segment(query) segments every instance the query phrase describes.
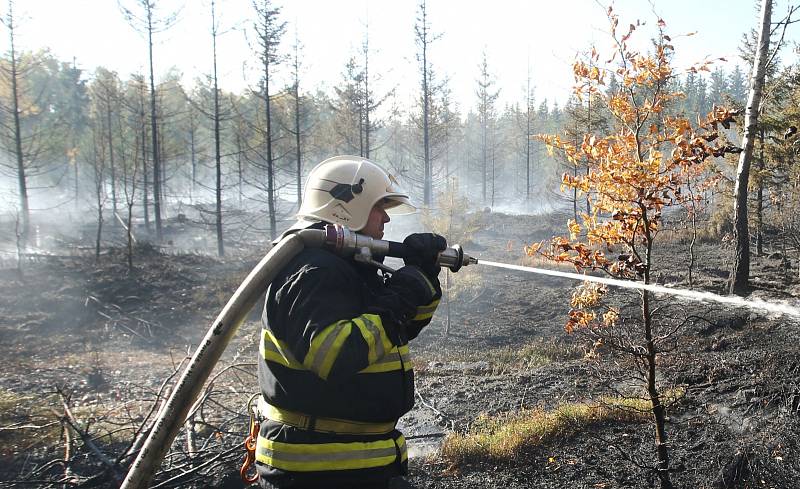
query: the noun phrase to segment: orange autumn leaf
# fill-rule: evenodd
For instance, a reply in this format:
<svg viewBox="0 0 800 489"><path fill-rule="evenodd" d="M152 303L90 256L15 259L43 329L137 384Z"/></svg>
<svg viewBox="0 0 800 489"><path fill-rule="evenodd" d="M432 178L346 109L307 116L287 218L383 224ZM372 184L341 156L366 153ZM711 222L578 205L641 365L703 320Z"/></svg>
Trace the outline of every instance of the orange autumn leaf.
<svg viewBox="0 0 800 489"><path fill-rule="evenodd" d="M631 24L624 33L617 33L618 21L616 15L609 13L612 35L617 41L615 50L607 55L592 48L589 64L577 60L573 65L577 100L596 100L605 106L614 120L606 134L588 133L570 142L557 135L539 135L551 154L557 152L582 171L563 173L560 188L586 200L588 211L567 221L565 236L554 237L549 243L526 247L527 254L536 253L555 262L572 265L579 272L601 271L620 279L643 280L651 264L637 251L647 247L663 229L662 215L667 207L678 206L693 210L698 203L697 193L710 189L719 179L707 170L706 160L736 151L720 131L735 122L730 108L716 107L705 117L674 116L665 113L671 102L686 98L682 92L670 90L672 79L680 74L670 65L674 50L670 37L661 31L654 49L646 54L631 51L627 43L637 31L637 25ZM582 287L573 296L567 329L611 327L618 321L619 311L601 306L603 295L598 290ZM601 88L604 73L615 73L623 89L611 92ZM708 70L709 60L690 67L693 72ZM613 247L621 248L623 253L605 253ZM683 191L689 181L695 194ZM659 18L658 28L663 29L667 25ZM608 59L604 67L600 59Z"/></svg>

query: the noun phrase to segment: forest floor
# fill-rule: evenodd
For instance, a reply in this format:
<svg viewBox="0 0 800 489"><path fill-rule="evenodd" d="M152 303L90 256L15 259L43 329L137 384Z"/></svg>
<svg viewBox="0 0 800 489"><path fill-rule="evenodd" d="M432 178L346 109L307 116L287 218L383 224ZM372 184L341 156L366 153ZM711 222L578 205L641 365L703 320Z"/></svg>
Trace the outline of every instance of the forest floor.
<svg viewBox="0 0 800 489"><path fill-rule="evenodd" d="M134 273L128 273L123 249L95 256L34 256L24 262L21 276L14 270L0 270L0 486L49 487L56 480L86 481L85 476L104 471L98 456L83 443L64 436L64 403L70 407L74 429L93 439L97 449L113 459L121 460L135 427L142 423L161 390L199 340L233 290L259 258L258 253L222 259L191 253L164 253L143 245L136 249ZM448 277L457 293L448 305L442 304L433 322L413 344L418 396L415 409L400 421L410 445L410 482L417 488L581 488L658 487L652 469L655 459L654 428L646 415L576 421L540 442L524 444L507 456L476 454L444 457L440 451L443 440L456 434L474 434L492 424L492 419L509 420L519 413L552 413L564 406L593 405L620 394L643 395L629 359L581 334L566 334L564 326L575 281L476 265ZM738 487L793 488L800 484L800 324L793 316L660 296L656 298L666 322L680 324L673 350L661 358L660 383L670 395L667 425L673 481L678 488ZM226 352L196 420L197 450L208 454L240 445L246 429L245 403L255 388L257 310ZM556 218L487 214L481 230L463 247L477 258L516 264L531 264L521 248L559 232ZM769 248L767 255L753 258L750 297L788 305L800 305L798 263ZM723 294L730 251L718 240L697 244L692 288ZM657 280L675 287L688 288L688 242L664 236L655 257ZM239 450L206 467L218 476L205 481L222 486L238 470ZM636 310L637 292L611 288L608 295L627 312Z"/></svg>

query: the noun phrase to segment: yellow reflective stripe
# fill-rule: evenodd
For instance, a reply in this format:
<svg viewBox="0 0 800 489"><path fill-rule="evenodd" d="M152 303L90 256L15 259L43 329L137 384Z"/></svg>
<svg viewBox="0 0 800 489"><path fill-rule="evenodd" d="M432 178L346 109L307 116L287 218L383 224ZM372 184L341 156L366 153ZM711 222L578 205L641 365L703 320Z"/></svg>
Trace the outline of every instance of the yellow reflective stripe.
<svg viewBox="0 0 800 489"><path fill-rule="evenodd" d="M408 345L403 345L400 347L393 347L385 356L375 363L358 372L360 373L380 373L403 369L407 371L414 369Z"/></svg>
<svg viewBox="0 0 800 489"><path fill-rule="evenodd" d="M298 369L304 369L303 365L298 362L291 353L287 344L277 339L269 329L264 328L262 331L262 339L259 345L259 352L264 359L277 363L289 368Z"/></svg>
<svg viewBox="0 0 800 489"><path fill-rule="evenodd" d="M364 314L352 320L358 327L368 346L368 363L372 364L386 355L387 350L392 349L392 344L384 330L380 316L372 314Z"/></svg>
<svg viewBox="0 0 800 489"><path fill-rule="evenodd" d="M425 310L428 311L432 311L436 310L436 309L440 303L440 299L437 299L425 306L421 306L416 310L421 311Z"/></svg>
<svg viewBox="0 0 800 489"><path fill-rule="evenodd" d="M401 454L401 461L405 461L408 459L408 455L406 441L403 435L400 435L396 442Z"/></svg>
<svg viewBox="0 0 800 489"><path fill-rule="evenodd" d="M355 318L353 322L359 329L361 334L368 346L368 363L372 365L378 357L378 350L376 346L380 347L381 356L383 356L382 342L376 341L375 334L372 329L365 324L365 321L359 318Z"/></svg>
<svg viewBox="0 0 800 489"><path fill-rule="evenodd" d="M305 368L314 372L322 379L326 380L334 363L337 358L342 346L352 330L352 321L343 320L335 323L313 337L311 342L311 346L303 362Z"/></svg>
<svg viewBox="0 0 800 489"><path fill-rule="evenodd" d="M357 326L369 349L368 356L369 366L360 373L377 373L398 370L404 365L406 370L412 370L412 365L408 357L408 345L402 346L399 354L397 347L392 345L378 315L365 314L351 320L341 320L319 332L312 340L310 348L302 363L296 360L285 342L277 339L270 329L262 328L262 339L259 344L259 352L264 359L277 363L287 368L312 371L322 378L327 379L345 341L352 331L352 323ZM402 364L400 355L404 355Z"/></svg>
<svg viewBox="0 0 800 489"><path fill-rule="evenodd" d="M437 291L430 279L428 279L424 274L419 275L424 279L425 282L428 286L431 292L431 293L435 295Z"/></svg>
<svg viewBox="0 0 800 489"><path fill-rule="evenodd" d="M396 441L392 439L368 442L333 443L313 444L293 444L274 441L258 436L256 461L281 469L299 472L345 470L371 468L389 465L396 461L398 448L405 443L402 437ZM401 448L401 458L403 452Z"/></svg>
<svg viewBox="0 0 800 489"><path fill-rule="evenodd" d="M437 308L440 302L440 299L438 299L425 306L418 307L416 311L416 316L412 319L416 321L427 319L431 318L433 314Z"/></svg>

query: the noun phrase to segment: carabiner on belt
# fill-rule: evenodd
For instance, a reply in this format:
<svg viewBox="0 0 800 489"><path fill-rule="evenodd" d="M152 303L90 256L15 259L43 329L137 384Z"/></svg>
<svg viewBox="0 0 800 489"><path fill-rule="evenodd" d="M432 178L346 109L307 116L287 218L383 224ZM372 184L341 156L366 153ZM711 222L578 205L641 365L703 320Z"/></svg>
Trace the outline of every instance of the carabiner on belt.
<svg viewBox="0 0 800 489"><path fill-rule="evenodd" d="M253 467L256 459L256 454L257 440L260 429L260 424L257 416L255 412L254 400L261 394L254 394L247 403L247 410L249 414L249 433L244 442L244 448L246 452L244 463L240 469L240 477L245 484L252 484L258 481L259 477L257 470L254 470L252 475L247 475Z"/></svg>

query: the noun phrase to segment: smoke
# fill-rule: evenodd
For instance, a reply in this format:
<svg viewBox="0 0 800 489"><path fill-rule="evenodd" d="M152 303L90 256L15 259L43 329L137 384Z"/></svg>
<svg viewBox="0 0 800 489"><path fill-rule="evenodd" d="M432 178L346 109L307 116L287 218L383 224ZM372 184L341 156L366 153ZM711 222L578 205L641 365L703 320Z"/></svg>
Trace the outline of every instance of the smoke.
<svg viewBox="0 0 800 489"><path fill-rule="evenodd" d="M402 242L408 234L425 231L423 230L420 219L421 215L418 211L417 213L404 215L390 216L391 221L384 226L384 239L386 240Z"/></svg>
<svg viewBox="0 0 800 489"><path fill-rule="evenodd" d="M559 210L565 210L568 206L567 202L553 201L549 199L537 199L528 202L520 201L513 201L503 202L491 207L491 211L497 213L501 213L509 215L532 215L536 216L549 214Z"/></svg>
<svg viewBox="0 0 800 489"><path fill-rule="evenodd" d="M16 184L16 180L0 172L0 215L6 215L11 213L18 208L18 193Z"/></svg>

